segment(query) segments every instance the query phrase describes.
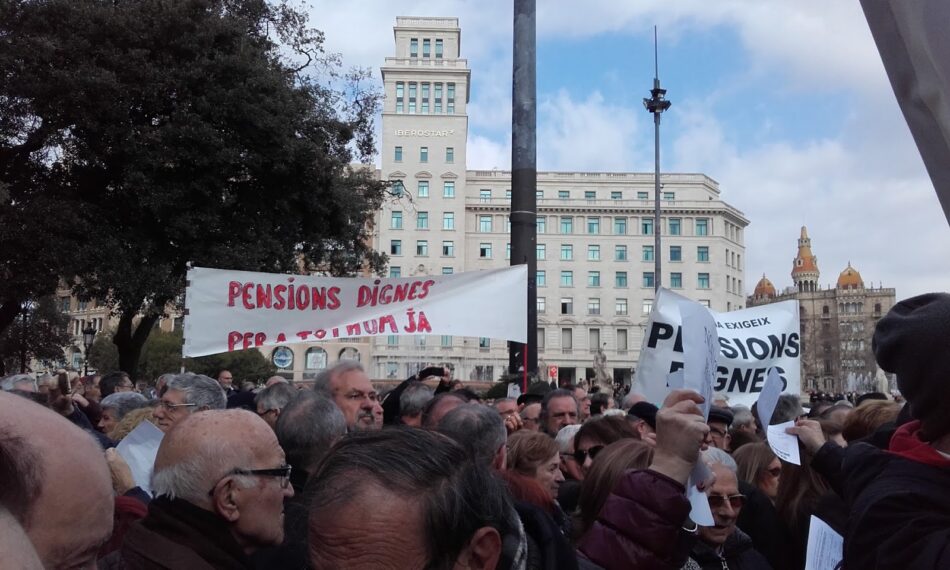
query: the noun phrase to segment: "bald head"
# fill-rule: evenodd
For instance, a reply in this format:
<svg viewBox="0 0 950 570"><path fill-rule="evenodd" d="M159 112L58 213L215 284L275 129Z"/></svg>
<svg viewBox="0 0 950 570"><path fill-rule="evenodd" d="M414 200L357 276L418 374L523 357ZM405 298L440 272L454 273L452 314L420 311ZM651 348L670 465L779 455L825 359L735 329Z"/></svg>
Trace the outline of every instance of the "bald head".
<svg viewBox="0 0 950 570"><path fill-rule="evenodd" d="M6 508L22 526L43 565L49 568L84 566L94 561L99 548L111 535L113 519L113 495L110 474L101 448L91 436L58 414L18 396L0 393L0 480L5 481L0 490L0 507ZM60 477L68 475L68 484L62 484Z"/></svg>

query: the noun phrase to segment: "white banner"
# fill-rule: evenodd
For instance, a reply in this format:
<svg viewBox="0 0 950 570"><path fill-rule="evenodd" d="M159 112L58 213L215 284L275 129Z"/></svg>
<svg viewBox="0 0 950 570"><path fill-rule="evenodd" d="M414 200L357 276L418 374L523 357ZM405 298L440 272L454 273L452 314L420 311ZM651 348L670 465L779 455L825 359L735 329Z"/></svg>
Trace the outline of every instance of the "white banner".
<svg viewBox="0 0 950 570"><path fill-rule="evenodd" d="M740 404L751 406L757 399L764 385L770 368L775 367L784 383L782 392L800 394L800 359L801 347L797 301L786 301L767 305L724 313L718 313L705 308L715 320L719 347L713 390L728 394L730 405ZM646 329L637 366L634 389L642 392L654 403L660 404L670 390L667 384L667 375L685 367L683 320L680 304L699 305L666 289L660 289ZM705 356L691 355L690 360L700 361Z"/></svg>
<svg viewBox="0 0 950 570"><path fill-rule="evenodd" d="M526 342L527 316L527 265L520 265L508 268L437 276L379 279L337 278L192 268L188 271L183 356L199 356L256 347L370 336L407 335L447 335L481 337Z"/></svg>

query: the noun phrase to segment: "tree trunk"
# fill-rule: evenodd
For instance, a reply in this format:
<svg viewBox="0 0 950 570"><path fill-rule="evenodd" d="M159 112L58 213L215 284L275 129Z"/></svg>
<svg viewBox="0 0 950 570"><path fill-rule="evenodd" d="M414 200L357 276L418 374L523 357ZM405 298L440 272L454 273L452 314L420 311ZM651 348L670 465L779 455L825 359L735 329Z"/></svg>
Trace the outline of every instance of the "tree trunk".
<svg viewBox="0 0 950 570"><path fill-rule="evenodd" d="M151 315L143 316L133 331L133 321L138 313L130 309L126 309L121 312L119 323L112 341L118 349L119 361L119 368L135 380L142 349L154 325L159 320L159 315Z"/></svg>
<svg viewBox="0 0 950 570"><path fill-rule="evenodd" d="M18 297L0 299L0 333L7 329L15 320L22 310L24 299L17 296Z"/></svg>

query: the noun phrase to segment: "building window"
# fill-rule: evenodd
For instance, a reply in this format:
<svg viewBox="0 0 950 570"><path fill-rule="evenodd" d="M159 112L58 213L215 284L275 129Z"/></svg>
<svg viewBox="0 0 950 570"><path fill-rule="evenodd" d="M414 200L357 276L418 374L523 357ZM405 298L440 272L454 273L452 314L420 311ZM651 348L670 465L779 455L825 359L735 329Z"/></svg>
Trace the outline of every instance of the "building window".
<svg viewBox="0 0 950 570"><path fill-rule="evenodd" d="M450 114L454 114L455 110L455 83L447 83L446 87L447 89L447 101L446 99L447 113Z"/></svg>
<svg viewBox="0 0 950 570"><path fill-rule="evenodd" d="M573 233L573 217L560 217L560 234L569 234Z"/></svg>
<svg viewBox="0 0 950 570"><path fill-rule="evenodd" d="M615 300L615 314L619 316L624 316L628 314L628 304L626 298L619 298Z"/></svg>
<svg viewBox="0 0 950 570"><path fill-rule="evenodd" d="M417 229L429 229L428 216L428 212L421 211L417 213Z"/></svg>
<svg viewBox="0 0 950 570"><path fill-rule="evenodd" d="M445 181L443 185L443 198L455 198L455 181Z"/></svg>
<svg viewBox="0 0 950 570"><path fill-rule="evenodd" d="M573 348L572 343L572 328L561 328L561 344L562 350L566 352L570 352Z"/></svg>
<svg viewBox="0 0 950 570"><path fill-rule="evenodd" d="M536 244L536 259L540 260L544 260L546 255L546 244Z"/></svg>
<svg viewBox="0 0 950 570"><path fill-rule="evenodd" d="M587 219L587 234L600 234L600 217L592 217Z"/></svg>
<svg viewBox="0 0 950 570"><path fill-rule="evenodd" d="M643 245L642 248L642 261L654 261L654 246L650 245Z"/></svg>
<svg viewBox="0 0 950 570"><path fill-rule="evenodd" d="M710 289L710 278L709 273L699 273L698 276L697 287L700 289Z"/></svg>
<svg viewBox="0 0 950 570"><path fill-rule="evenodd" d="M617 329L617 350L622 352L628 350L628 333L627 329Z"/></svg>
<svg viewBox="0 0 950 570"><path fill-rule="evenodd" d="M435 58L443 58L443 39L435 39Z"/></svg>
<svg viewBox="0 0 950 570"><path fill-rule="evenodd" d="M426 58L431 56L431 39L423 39L423 57Z"/></svg>
<svg viewBox="0 0 950 570"><path fill-rule="evenodd" d="M587 311L588 315L600 315L601 312L600 307L600 298L589 298L587 305Z"/></svg>
<svg viewBox="0 0 950 570"><path fill-rule="evenodd" d="M681 218L671 218L668 220L669 232L670 235L681 235Z"/></svg>
<svg viewBox="0 0 950 570"><path fill-rule="evenodd" d="M598 261L601 259L600 252L600 245L588 245L588 261Z"/></svg>
<svg viewBox="0 0 950 570"><path fill-rule="evenodd" d="M644 218L641 222L641 231L642 235L653 235L653 220Z"/></svg>
<svg viewBox="0 0 950 570"><path fill-rule="evenodd" d="M539 351L543 351L545 346L545 336L543 327L537 327L537 346Z"/></svg>
<svg viewBox="0 0 950 570"><path fill-rule="evenodd" d="M485 203L490 202L491 198L491 189L481 189L479 192L479 198L481 202Z"/></svg>
<svg viewBox="0 0 950 570"><path fill-rule="evenodd" d="M542 216L538 216L536 219L537 231L538 234L542 234L546 233L546 217Z"/></svg>
<svg viewBox="0 0 950 570"><path fill-rule="evenodd" d="M619 217L614 219L614 235L626 235L627 231L627 218Z"/></svg>
<svg viewBox="0 0 950 570"><path fill-rule="evenodd" d="M510 201L512 196L511 189L506 189L505 192L505 199L509 201Z"/></svg>
<svg viewBox="0 0 950 570"><path fill-rule="evenodd" d="M409 113L415 113L416 111L417 83L413 82L409 82L409 100L408 109Z"/></svg>
<svg viewBox="0 0 950 570"><path fill-rule="evenodd" d="M404 109L404 82L396 82L396 113L402 113Z"/></svg>
<svg viewBox="0 0 950 570"><path fill-rule="evenodd" d="M678 289L682 288L682 273L676 272L672 272L670 275L670 288L674 289Z"/></svg>
<svg viewBox="0 0 950 570"><path fill-rule="evenodd" d="M707 308L711 308L711 301L708 299L700 299L699 302L701 304Z"/></svg>
<svg viewBox="0 0 950 570"><path fill-rule="evenodd" d="M441 271L443 275L450 275L454 273L454 269L451 267L442 267Z"/></svg>
<svg viewBox="0 0 950 570"><path fill-rule="evenodd" d="M427 163L428 161L428 147L420 147L420 163Z"/></svg>
<svg viewBox="0 0 950 570"><path fill-rule="evenodd" d="M560 259L563 261L569 261L573 260L573 246L570 244L562 244L560 252Z"/></svg>
<svg viewBox="0 0 950 570"><path fill-rule="evenodd" d="M416 255L419 256L428 256L428 244L427 240L417 240Z"/></svg>
<svg viewBox="0 0 950 570"><path fill-rule="evenodd" d="M401 240L391 240L390 253L392 255L402 255Z"/></svg>
<svg viewBox="0 0 950 570"><path fill-rule="evenodd" d="M396 335L388 335L387 338L387 345L390 346L397 346L399 343L399 337ZM391 363L394 364L396 363Z"/></svg>
<svg viewBox="0 0 950 570"><path fill-rule="evenodd" d="M627 261L627 245L615 245L615 261Z"/></svg>
<svg viewBox="0 0 950 570"><path fill-rule="evenodd" d="M662 197L664 201L674 201L675 199L675 193L673 192L663 192Z"/></svg>
<svg viewBox="0 0 950 570"><path fill-rule="evenodd" d="M697 246L697 262L709 262L709 250L708 246Z"/></svg>
<svg viewBox="0 0 950 570"><path fill-rule="evenodd" d="M591 353L596 352L600 347L600 328L589 328L589 349Z"/></svg>
<svg viewBox="0 0 950 570"><path fill-rule="evenodd" d="M617 271L615 277L615 286L618 288L626 288L628 283L627 278L627 271Z"/></svg>
<svg viewBox="0 0 950 570"><path fill-rule="evenodd" d="M600 287L601 285L600 275L600 271L588 271L588 287Z"/></svg>
<svg viewBox="0 0 950 570"><path fill-rule="evenodd" d="M449 164L453 164L454 162L454 147L446 147L445 158L446 163Z"/></svg>
<svg viewBox="0 0 950 570"><path fill-rule="evenodd" d="M422 198L429 198L429 182L422 180L418 182L417 191L417 197Z"/></svg>
<svg viewBox="0 0 950 570"><path fill-rule="evenodd" d="M454 230L454 212L445 212L443 215L443 230Z"/></svg>
<svg viewBox="0 0 950 570"><path fill-rule="evenodd" d="M434 84L434 112L438 114L442 114L442 100L443 88L442 83L438 82Z"/></svg>
<svg viewBox="0 0 950 570"><path fill-rule="evenodd" d="M642 278L643 287L648 288L655 288L654 273L652 272L644 272Z"/></svg>
<svg viewBox="0 0 950 570"><path fill-rule="evenodd" d="M391 267L390 268L390 272L389 277L393 278L397 278L401 277L401 267L397 266L393 266Z"/></svg>
<svg viewBox="0 0 950 570"><path fill-rule="evenodd" d="M611 200L618 200L622 199L622 192L620 191L611 191L610 196Z"/></svg>
<svg viewBox="0 0 950 570"><path fill-rule="evenodd" d="M561 313L559 314L565 315L569 315L573 314L573 299L570 297L561 297Z"/></svg>
<svg viewBox="0 0 950 570"><path fill-rule="evenodd" d="M492 256L492 243L481 243L479 247L479 257L485 259L490 259Z"/></svg>
<svg viewBox="0 0 950 570"><path fill-rule="evenodd" d="M644 299L642 303L642 314L646 315L651 313L653 308L653 299Z"/></svg>
<svg viewBox="0 0 950 570"><path fill-rule="evenodd" d="M452 336L447 335L443 335L442 334L440 343L441 347L451 347L452 345Z"/></svg>
<svg viewBox="0 0 950 570"><path fill-rule="evenodd" d="M536 303L537 311L538 313L542 313L545 312L546 308L546 298L544 297L537 297L536 299L537 305Z"/></svg>
<svg viewBox="0 0 950 570"><path fill-rule="evenodd" d="M447 257L454 257L454 241L442 241L442 256Z"/></svg>
<svg viewBox="0 0 950 570"><path fill-rule="evenodd" d="M669 257L671 261L682 261L682 257L681 246L670 246Z"/></svg>
<svg viewBox="0 0 950 570"><path fill-rule="evenodd" d="M595 200L596 198L596 191L584 191L584 198L587 200Z"/></svg>
<svg viewBox="0 0 950 570"><path fill-rule="evenodd" d="M492 232L492 215L479 215L479 232L486 233Z"/></svg>
<svg viewBox="0 0 950 570"><path fill-rule="evenodd" d="M565 190L559 190L558 193L558 198L561 199L569 199L570 195L569 191Z"/></svg>
<svg viewBox="0 0 950 570"><path fill-rule="evenodd" d="M546 274L545 270L536 270L536 284L538 287L542 287L546 286Z"/></svg>
<svg viewBox="0 0 950 570"><path fill-rule="evenodd" d="M649 199L649 193L645 191L638 191L637 194L637 198L641 200L645 200Z"/></svg>
<svg viewBox="0 0 950 570"><path fill-rule="evenodd" d="M429 106L430 84L427 82L422 82L421 85L421 113L425 114L429 114Z"/></svg>
<svg viewBox="0 0 950 570"><path fill-rule="evenodd" d="M705 236L709 235L708 219L704 218L697 218L696 221L696 228L695 226L697 236Z"/></svg>
<svg viewBox="0 0 950 570"><path fill-rule="evenodd" d="M394 150L394 161L397 162L402 162L403 158L403 147L401 146L396 146Z"/></svg>
<svg viewBox="0 0 950 570"><path fill-rule="evenodd" d="M560 283L562 287L573 287L573 271L561 271L560 276Z"/></svg>
<svg viewBox="0 0 950 570"><path fill-rule="evenodd" d="M418 57L418 53L419 43L417 38L410 38L410 57Z"/></svg>
<svg viewBox="0 0 950 570"><path fill-rule="evenodd" d="M402 229L402 211L393 211L391 215L391 229Z"/></svg>
<svg viewBox="0 0 950 570"><path fill-rule="evenodd" d="M490 339L486 337L480 337L479 340L479 348L483 350L487 350L490 349Z"/></svg>

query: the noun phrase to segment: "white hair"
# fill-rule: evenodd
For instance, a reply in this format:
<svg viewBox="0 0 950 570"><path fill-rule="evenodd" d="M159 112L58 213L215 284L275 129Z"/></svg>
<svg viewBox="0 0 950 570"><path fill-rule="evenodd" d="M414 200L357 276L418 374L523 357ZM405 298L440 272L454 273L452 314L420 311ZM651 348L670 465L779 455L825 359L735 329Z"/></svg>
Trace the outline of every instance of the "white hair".
<svg viewBox="0 0 950 570"><path fill-rule="evenodd" d="M611 409L603 410L601 415L607 417L611 416L626 417L628 413L622 409L613 408Z"/></svg>
<svg viewBox="0 0 950 570"><path fill-rule="evenodd" d="M558 432L555 438L555 441L558 447L560 453L568 453L573 444L575 437L581 426L580 424L572 424L574 425L563 426Z"/></svg>
<svg viewBox="0 0 950 570"><path fill-rule="evenodd" d="M181 499L197 505L207 504L209 499L209 491L234 468L246 468L253 460L253 454L245 446L223 446L217 441L209 439L198 443L197 447L189 457L175 464L156 469L151 476L151 485L154 496L166 496L172 499ZM253 486L255 482L253 478L248 476L235 476L236 483L245 488Z"/></svg>
<svg viewBox="0 0 950 570"><path fill-rule="evenodd" d="M728 453L721 449L710 447L701 452L703 461L710 467L717 464L720 464L734 473L737 473L737 465L735 461Z"/></svg>
<svg viewBox="0 0 950 570"><path fill-rule="evenodd" d="M0 388L4 391L9 391L17 389L21 385L29 383L35 391L36 387L36 383L33 378L33 377L27 374L15 374L1 379L0 382Z"/></svg>

